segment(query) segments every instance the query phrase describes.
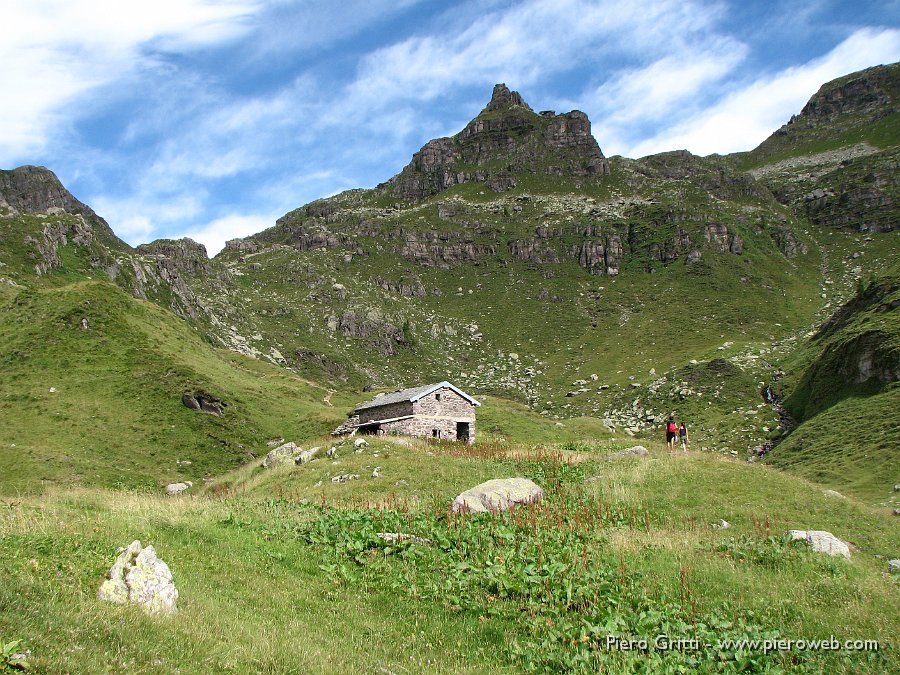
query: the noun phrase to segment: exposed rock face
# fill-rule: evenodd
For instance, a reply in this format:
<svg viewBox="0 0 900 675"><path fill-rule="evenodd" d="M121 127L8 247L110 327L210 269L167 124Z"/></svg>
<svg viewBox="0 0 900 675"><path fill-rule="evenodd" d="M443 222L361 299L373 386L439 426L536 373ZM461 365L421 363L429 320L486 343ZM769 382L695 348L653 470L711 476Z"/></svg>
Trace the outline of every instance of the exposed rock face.
<svg viewBox="0 0 900 675"><path fill-rule="evenodd" d="M815 126L826 121L833 121L836 117L852 113L860 113L876 117L881 116L891 100L891 87L894 83L895 66L870 68L823 85L819 90L806 104L799 115L794 116L776 134L789 135L795 128L805 126Z"/></svg>
<svg viewBox="0 0 900 675"><path fill-rule="evenodd" d="M766 175L766 181L779 201L792 206L815 222L829 226L866 232L888 232L900 227L896 206L900 201L900 152L895 148L880 149L868 142L852 144L847 140L845 146L807 156L793 157L754 169L756 175ZM837 133L841 139L849 139L853 130L869 130L874 125L888 125L897 118L896 92L900 78L900 66L896 63L867 69L825 84L809 101L802 110L750 154L762 159L769 157L777 159L788 150Z"/></svg>
<svg viewBox="0 0 900 675"><path fill-rule="evenodd" d="M618 235L609 235L603 239L597 240L590 240L583 242L578 252L578 264L592 274L615 276L619 273L620 265L624 252L621 239Z"/></svg>
<svg viewBox="0 0 900 675"><path fill-rule="evenodd" d="M383 356L396 355L398 347L406 344L406 336L402 327L398 327L378 316L364 315L353 310L346 310L330 324L346 338L361 338L371 347Z"/></svg>
<svg viewBox="0 0 900 675"><path fill-rule="evenodd" d="M540 501L543 497L543 490L531 480L523 478L492 479L466 491L457 496L452 503L451 508L453 512L467 512L476 513L492 511L505 511L517 506Z"/></svg>
<svg viewBox="0 0 900 675"><path fill-rule="evenodd" d="M558 253L544 241L539 239L526 239L524 240L514 240L508 242L508 248L511 255L517 260L531 262L539 264L558 263L559 259Z"/></svg>
<svg viewBox="0 0 900 675"><path fill-rule="evenodd" d="M825 553L832 556L842 556L846 558L850 558L850 552L848 544L839 539L829 532L825 531L791 530L787 533L793 540L804 540L808 542L814 551Z"/></svg>
<svg viewBox="0 0 900 675"><path fill-rule="evenodd" d="M719 223L712 223L706 226L705 235L706 241L715 249L721 252L730 252L739 255L743 253L743 240L738 234L729 234L727 227ZM690 241L688 238L686 242L688 248L690 245ZM685 239L688 237L684 235Z"/></svg>
<svg viewBox="0 0 900 675"><path fill-rule="evenodd" d="M421 200L458 184L476 182L484 183L495 192L507 191L516 185L516 175L531 174L589 177L599 177L609 173L609 165L591 133L590 122L584 113L576 111L560 115L534 113L517 92L512 92L502 83L494 87L492 99L482 112L455 137L430 140L412 159L409 165L389 182L395 196L410 201Z"/></svg>
<svg viewBox="0 0 900 675"><path fill-rule="evenodd" d="M158 558L153 546L142 548L140 540L135 540L127 547L119 550L119 555L98 591L98 596L100 600L121 604L131 603L140 605L149 615L170 615L175 613L177 600L179 595L174 583L172 574L165 562Z"/></svg>
<svg viewBox="0 0 900 675"><path fill-rule="evenodd" d="M504 83L494 85L491 100L481 113L497 112L503 111L513 106L521 107L533 112L530 106L526 103L518 92L510 91Z"/></svg>
<svg viewBox="0 0 900 675"><path fill-rule="evenodd" d="M191 410L202 411L217 416L221 416L228 404L216 397L206 392L201 391L187 392L182 396L182 403Z"/></svg>
<svg viewBox="0 0 900 675"><path fill-rule="evenodd" d="M370 280L372 284L381 288L386 291L405 297L411 297L424 298L427 294L426 289L419 278L409 280L403 279L396 282L377 276L373 276Z"/></svg>
<svg viewBox="0 0 900 675"><path fill-rule="evenodd" d="M61 183L55 174L45 167L33 166L24 166L11 170L0 170L0 198L11 208L21 213L46 213L53 209L59 209L67 213L81 215L104 239L115 242L124 248L129 248L115 236L108 224L89 207L74 197Z"/></svg>
<svg viewBox="0 0 900 675"><path fill-rule="evenodd" d="M81 215L77 213L77 219L73 223L61 222L49 223L43 227L39 239L26 235L23 243L32 245L35 250L33 257L36 262L34 267L35 273L39 276L60 268L59 248L67 245L70 241L75 244L84 247L90 247L94 240L94 232ZM58 207L51 207L51 212L56 213Z"/></svg>
<svg viewBox="0 0 900 675"><path fill-rule="evenodd" d="M175 276L172 272L192 275L209 272L210 268L208 255L205 246L187 238L177 240L165 239L157 240L149 244L139 245L135 250L141 254L155 256L168 264L161 266L161 272L165 271L170 272L162 278Z"/></svg>
<svg viewBox="0 0 900 675"><path fill-rule="evenodd" d="M461 263L474 262L483 257L496 255L496 246L483 244L477 244L472 241L467 241L456 243L426 243L417 238L410 238L405 241L400 251L401 256L427 267L448 268Z"/></svg>

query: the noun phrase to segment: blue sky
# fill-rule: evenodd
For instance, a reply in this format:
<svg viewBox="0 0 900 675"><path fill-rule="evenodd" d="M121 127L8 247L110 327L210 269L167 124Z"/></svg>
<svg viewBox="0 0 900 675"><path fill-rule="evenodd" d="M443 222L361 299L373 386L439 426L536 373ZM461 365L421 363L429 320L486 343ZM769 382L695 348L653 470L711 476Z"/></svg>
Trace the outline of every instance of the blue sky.
<svg viewBox="0 0 900 675"><path fill-rule="evenodd" d="M635 157L683 147L701 155L752 149L801 108L823 82L866 67L900 60L900 1L770 0L543 0L454 2L422 0L129 0L3 0L0 52L0 168L41 164L55 171L69 190L107 219L118 235L133 245L161 237L191 236L215 254L226 240L263 230L290 209L349 188L374 186L398 172L428 139L457 133L487 103L494 83L504 82L538 110L585 110L604 154Z"/></svg>

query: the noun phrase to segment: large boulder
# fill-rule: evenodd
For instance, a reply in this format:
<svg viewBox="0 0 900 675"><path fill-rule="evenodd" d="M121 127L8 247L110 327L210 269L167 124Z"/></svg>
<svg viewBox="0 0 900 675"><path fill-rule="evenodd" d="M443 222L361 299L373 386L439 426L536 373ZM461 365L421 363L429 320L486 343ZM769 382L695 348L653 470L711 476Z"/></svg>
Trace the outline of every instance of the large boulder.
<svg viewBox="0 0 900 675"><path fill-rule="evenodd" d="M277 447L268 453L264 459L262 464L264 468L271 468L282 465L291 464L295 462L297 457L302 453L302 449L293 442L288 442Z"/></svg>
<svg viewBox="0 0 900 675"><path fill-rule="evenodd" d="M175 613L178 594L171 571L165 562L158 558L153 546L142 547L140 540L135 540L128 546L119 550L118 556L98 591L99 600L122 604L130 603L140 605L149 615L169 615Z"/></svg>
<svg viewBox="0 0 900 675"><path fill-rule="evenodd" d="M320 447L313 447L308 450L300 452L294 459L296 465L301 465L309 462L314 459L321 449Z"/></svg>
<svg viewBox="0 0 900 675"><path fill-rule="evenodd" d="M185 481L183 482L179 482L168 484L165 488L167 495L175 495L179 494L192 487L193 483L190 481Z"/></svg>
<svg viewBox="0 0 900 675"><path fill-rule="evenodd" d="M609 460L619 459L625 457L636 456L640 457L649 455L649 451L643 446L638 445L623 450L610 453L605 458Z"/></svg>
<svg viewBox="0 0 900 675"><path fill-rule="evenodd" d="M518 505L533 503L542 499L543 495L542 488L529 479L517 477L511 478L489 480L462 493L455 498L451 506L452 511L477 513L491 511L495 512L508 510Z"/></svg>
<svg viewBox="0 0 900 675"><path fill-rule="evenodd" d="M849 545L836 537L831 533L826 531L794 530L789 530L788 535L795 540L804 540L808 542L814 551L821 552L834 556L842 556L846 558L850 558L850 552Z"/></svg>

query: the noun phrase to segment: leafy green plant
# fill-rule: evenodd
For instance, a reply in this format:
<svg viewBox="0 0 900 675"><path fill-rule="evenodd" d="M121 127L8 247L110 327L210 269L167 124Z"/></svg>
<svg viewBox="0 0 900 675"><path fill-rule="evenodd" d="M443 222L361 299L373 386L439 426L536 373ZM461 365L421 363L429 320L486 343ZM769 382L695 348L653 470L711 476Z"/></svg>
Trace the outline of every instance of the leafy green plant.
<svg viewBox="0 0 900 675"><path fill-rule="evenodd" d="M714 672L774 671L782 667L783 657L777 654L751 653L721 643L721 639L773 639L778 634L750 613L724 605L700 610L688 571L683 568L679 593L671 596L650 591L641 570L631 568L608 547L612 530L644 531L650 526L645 514L607 504L578 488L583 475L581 466L551 461L523 462L521 472L544 482L545 500L504 513L469 515L447 513L438 508L428 512L411 513L400 510L355 510L317 509L317 516L296 526L294 532L318 549L330 552L319 568L341 586L381 586L401 590L424 601L441 603L451 612L471 614L483 622L495 621L508 632L508 657L526 672L586 672L643 669L647 672L676 672L687 670ZM664 636L687 641L693 649L661 649L651 644L634 654L610 646L629 636ZM773 560L782 550L780 542L773 537L753 549L743 542L733 550L763 561ZM429 540L384 541L379 532L402 532ZM792 654L793 664L803 663L803 655Z"/></svg>
<svg viewBox="0 0 900 675"><path fill-rule="evenodd" d="M27 660L29 652L25 651L20 651L22 643L21 639L7 642L0 636L0 672L9 672L27 670L29 667Z"/></svg>

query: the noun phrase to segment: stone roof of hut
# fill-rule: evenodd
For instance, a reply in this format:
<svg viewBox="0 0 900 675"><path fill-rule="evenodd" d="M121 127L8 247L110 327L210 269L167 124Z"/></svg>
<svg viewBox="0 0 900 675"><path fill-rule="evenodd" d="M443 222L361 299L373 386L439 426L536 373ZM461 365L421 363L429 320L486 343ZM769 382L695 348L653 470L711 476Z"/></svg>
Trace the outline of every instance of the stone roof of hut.
<svg viewBox="0 0 900 675"><path fill-rule="evenodd" d="M414 402L424 397L437 390L445 387L451 389L471 403L476 407L482 404L446 380L438 383L400 390L375 397L371 401L361 404L356 407L357 411L406 401Z"/></svg>

